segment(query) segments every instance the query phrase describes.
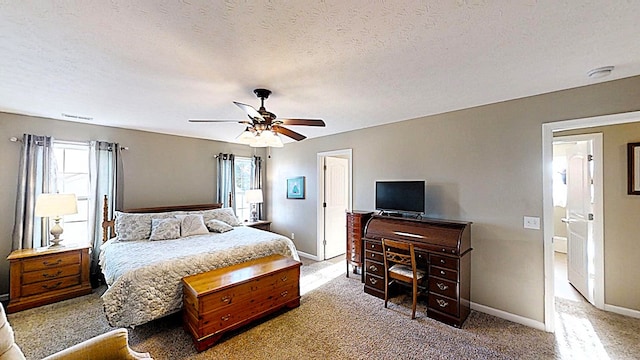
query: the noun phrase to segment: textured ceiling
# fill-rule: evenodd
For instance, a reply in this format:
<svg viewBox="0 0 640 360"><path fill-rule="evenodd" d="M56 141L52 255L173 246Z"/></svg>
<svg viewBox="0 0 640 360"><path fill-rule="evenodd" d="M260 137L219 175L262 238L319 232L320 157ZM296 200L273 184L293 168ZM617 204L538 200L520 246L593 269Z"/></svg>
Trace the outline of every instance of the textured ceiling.
<svg viewBox="0 0 640 360"><path fill-rule="evenodd" d="M246 119L232 100L260 106L251 90L260 86L274 91L265 106L280 117L323 118L327 128L291 126L293 130L315 137L522 97L640 74L640 1L461 1L446 0L432 1L349 1L337 0L319 1L175 0L50 1L0 0L0 111L233 142L244 126L237 124L188 124L187 118ZM617 67L611 76L593 81L585 75L590 69L607 65Z"/></svg>

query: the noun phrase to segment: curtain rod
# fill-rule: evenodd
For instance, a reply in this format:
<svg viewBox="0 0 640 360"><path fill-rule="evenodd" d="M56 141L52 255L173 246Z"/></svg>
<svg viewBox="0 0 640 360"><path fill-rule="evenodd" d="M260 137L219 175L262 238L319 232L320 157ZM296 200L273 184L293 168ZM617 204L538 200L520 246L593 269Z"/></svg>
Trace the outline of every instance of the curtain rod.
<svg viewBox="0 0 640 360"><path fill-rule="evenodd" d="M15 137L11 137L9 140L12 142L18 142L22 143L23 141L22 139ZM123 146L122 147L121 145L120 150L129 150L129 147Z"/></svg>

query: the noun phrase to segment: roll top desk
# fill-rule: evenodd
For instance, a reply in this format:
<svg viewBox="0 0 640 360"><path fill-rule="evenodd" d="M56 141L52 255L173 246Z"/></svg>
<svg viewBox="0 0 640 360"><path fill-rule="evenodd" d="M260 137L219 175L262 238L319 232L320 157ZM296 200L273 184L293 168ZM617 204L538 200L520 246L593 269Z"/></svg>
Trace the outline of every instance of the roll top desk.
<svg viewBox="0 0 640 360"><path fill-rule="evenodd" d="M365 281L364 292L380 298L384 298L384 265L381 239L388 239L414 243L418 266L427 272L427 316L450 325L461 327L470 312L471 242L471 223L467 222L435 219L413 219L375 215L367 222L363 239L364 243L364 275Z"/></svg>

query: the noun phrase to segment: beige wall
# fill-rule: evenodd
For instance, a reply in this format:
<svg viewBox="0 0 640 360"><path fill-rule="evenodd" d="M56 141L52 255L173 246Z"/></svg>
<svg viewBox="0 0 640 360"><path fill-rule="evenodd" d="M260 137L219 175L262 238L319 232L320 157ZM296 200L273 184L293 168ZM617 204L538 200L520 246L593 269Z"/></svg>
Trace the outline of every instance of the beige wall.
<svg viewBox="0 0 640 360"><path fill-rule="evenodd" d="M353 148L353 189L354 209L371 210L374 206L374 183L376 179L427 179L427 216L472 221L472 298L473 302L542 322L544 317L543 231L523 229L523 215L542 217L542 123L639 110L640 76L606 83L484 106L300 142L273 151L268 167L268 182L273 198L269 206L275 230L284 234L296 233L295 244L302 251L316 255L316 201L317 193L316 156L317 152ZM307 200L287 200L285 194L285 178L303 175L307 180ZM615 268L635 268L640 252L617 254ZM640 311L640 296L634 302L623 304ZM610 285L622 286L619 282L611 280Z"/></svg>
<svg viewBox="0 0 640 360"><path fill-rule="evenodd" d="M216 200L216 164L214 155L220 152L230 152L242 156L253 156L251 147L241 145L198 139L84 124L3 113L0 112L0 161L2 168L0 175L0 236L0 284L0 294L6 294L8 290L8 261L4 260L10 254L16 195L17 173L21 144L8 141L11 136L21 138L23 133L30 133L40 135L50 135L59 140L74 140L78 141L97 140L114 141L130 149L123 152L124 174L124 207L128 208L213 202ZM257 155L263 156L264 150Z"/></svg>
<svg viewBox="0 0 640 360"><path fill-rule="evenodd" d="M605 303L631 309L640 310L640 245L640 195L627 195L627 144L631 142L640 142L640 122L620 125L599 127L575 131L559 133L557 136L593 133L603 133L603 168L604 231Z"/></svg>

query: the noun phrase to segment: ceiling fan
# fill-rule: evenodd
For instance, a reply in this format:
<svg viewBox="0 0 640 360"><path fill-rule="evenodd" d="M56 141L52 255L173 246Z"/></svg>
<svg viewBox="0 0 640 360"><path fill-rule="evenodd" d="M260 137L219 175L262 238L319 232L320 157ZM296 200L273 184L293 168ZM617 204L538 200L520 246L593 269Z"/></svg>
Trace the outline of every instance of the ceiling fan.
<svg viewBox="0 0 640 360"><path fill-rule="evenodd" d="M253 147L283 147L281 139L277 136L280 134L287 136L297 141L303 140L307 137L282 125L295 126L314 126L325 127L324 121L320 119L279 119L274 113L267 111L264 105L264 100L268 98L271 93L269 89L262 89L260 88L253 91L257 97L261 99L261 107L257 110L251 106L246 104L234 101L234 104L246 113L249 119L247 120L226 120L204 119L189 119L189 122L236 122L247 125L245 131L238 136L237 140L242 143L247 144Z"/></svg>

